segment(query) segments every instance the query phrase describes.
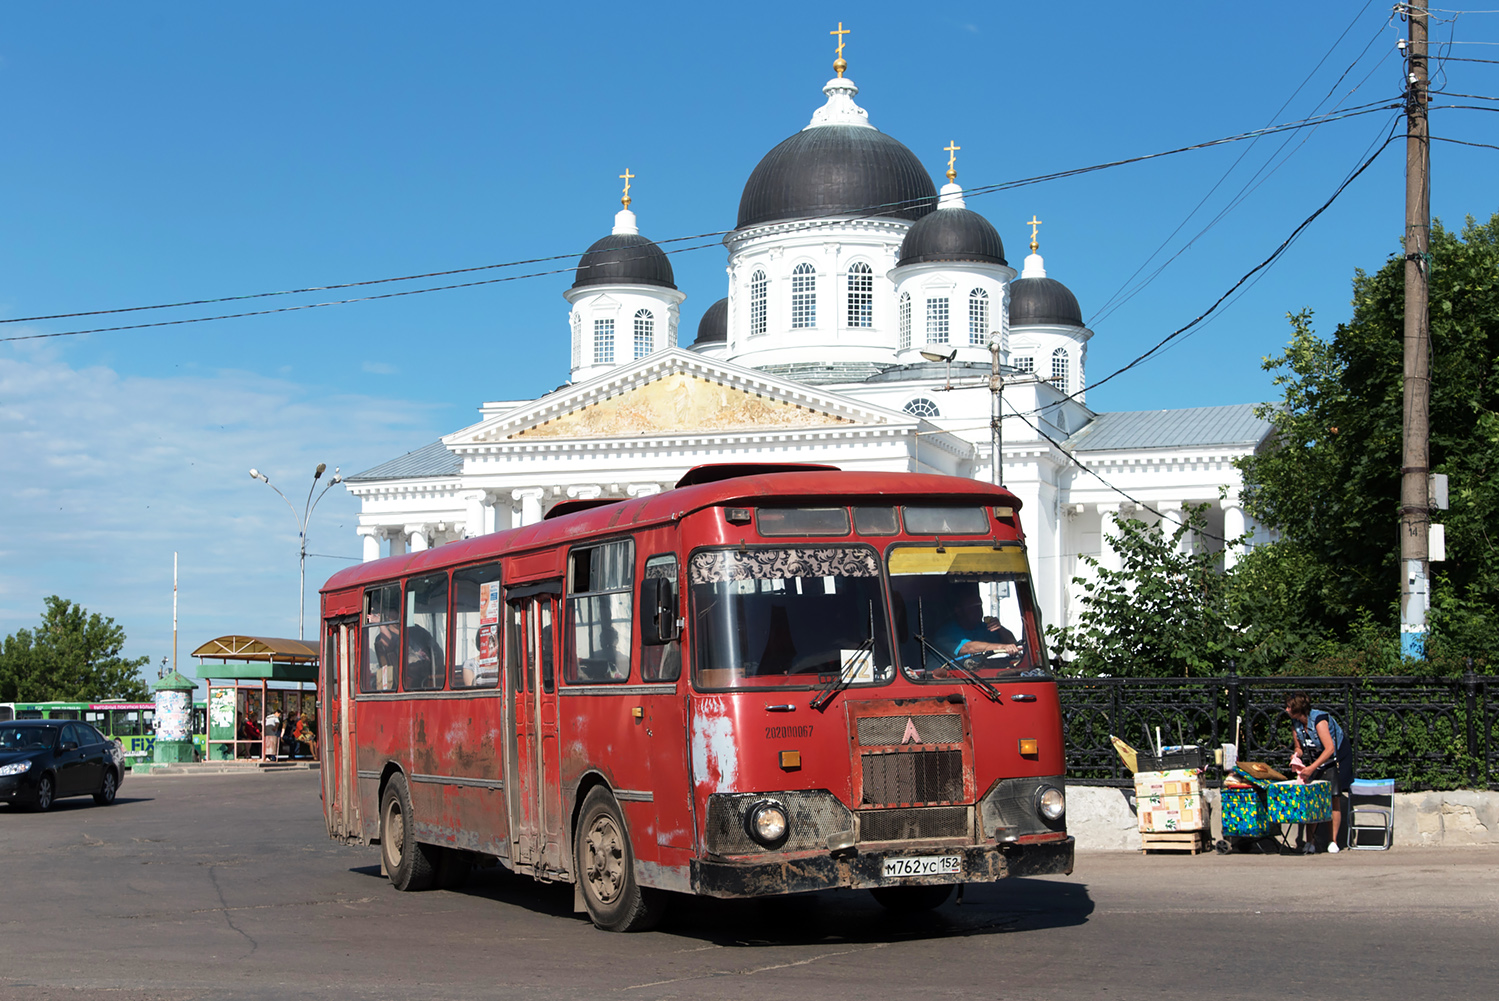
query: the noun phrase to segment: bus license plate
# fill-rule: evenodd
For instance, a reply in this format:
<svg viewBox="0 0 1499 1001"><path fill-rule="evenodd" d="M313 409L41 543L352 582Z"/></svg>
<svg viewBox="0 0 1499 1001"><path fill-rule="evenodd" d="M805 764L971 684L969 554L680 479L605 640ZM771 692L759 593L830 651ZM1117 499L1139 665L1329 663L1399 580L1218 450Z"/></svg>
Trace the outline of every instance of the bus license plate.
<svg viewBox="0 0 1499 1001"><path fill-rule="evenodd" d="M902 877L936 875L955 875L960 873L960 856L954 855L896 858L885 859L883 863L883 877Z"/></svg>

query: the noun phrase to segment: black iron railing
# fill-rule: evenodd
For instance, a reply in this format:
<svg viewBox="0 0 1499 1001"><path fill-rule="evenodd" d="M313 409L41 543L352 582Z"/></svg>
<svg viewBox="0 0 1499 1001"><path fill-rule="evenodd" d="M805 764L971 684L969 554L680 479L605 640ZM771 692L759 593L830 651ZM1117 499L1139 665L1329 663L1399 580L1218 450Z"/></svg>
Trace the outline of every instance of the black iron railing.
<svg viewBox="0 0 1499 1001"><path fill-rule="evenodd" d="M1142 751L1154 743L1158 726L1163 744L1198 744L1210 750L1237 739L1240 760L1266 761L1284 771L1291 752L1292 728L1282 706L1288 693L1306 690L1315 707L1329 710L1351 735L1355 778L1395 778L1399 789L1499 788L1499 687L1491 677L1470 674L1456 678L1381 677L1227 677L1198 679L1152 679L1134 678L1058 679L1067 743L1069 780L1080 783L1128 786L1132 781L1109 740L1112 733Z"/></svg>

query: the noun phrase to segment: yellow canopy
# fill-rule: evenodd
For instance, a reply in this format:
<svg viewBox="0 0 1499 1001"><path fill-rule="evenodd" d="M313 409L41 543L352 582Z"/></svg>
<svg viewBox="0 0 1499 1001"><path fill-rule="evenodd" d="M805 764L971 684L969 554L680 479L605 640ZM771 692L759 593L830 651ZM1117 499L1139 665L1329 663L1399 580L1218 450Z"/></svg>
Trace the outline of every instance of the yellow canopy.
<svg viewBox="0 0 1499 1001"><path fill-rule="evenodd" d="M209 657L247 662L316 663L320 657L316 642L296 639L237 635L225 635L206 642L192 652L192 656L203 658Z"/></svg>

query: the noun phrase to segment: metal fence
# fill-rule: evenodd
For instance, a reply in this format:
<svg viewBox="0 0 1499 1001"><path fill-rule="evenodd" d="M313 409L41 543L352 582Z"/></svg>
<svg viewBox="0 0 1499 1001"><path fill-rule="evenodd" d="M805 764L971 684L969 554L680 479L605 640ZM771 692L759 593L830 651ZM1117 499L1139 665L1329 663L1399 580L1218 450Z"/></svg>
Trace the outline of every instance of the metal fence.
<svg viewBox="0 0 1499 1001"><path fill-rule="evenodd" d="M1292 727L1283 707L1287 694L1306 690L1314 707L1330 711L1350 735L1355 778L1394 778L1401 790L1499 787L1499 685L1494 677L1471 674L1456 678L1382 677L1227 677L1196 679L1058 679L1066 735L1069 780L1077 783L1128 786L1132 781L1109 740L1112 733L1142 751L1154 742L1157 726L1164 744L1197 744L1210 749L1235 740L1236 721L1242 716L1238 739L1240 760L1266 761L1285 772L1291 751Z"/></svg>

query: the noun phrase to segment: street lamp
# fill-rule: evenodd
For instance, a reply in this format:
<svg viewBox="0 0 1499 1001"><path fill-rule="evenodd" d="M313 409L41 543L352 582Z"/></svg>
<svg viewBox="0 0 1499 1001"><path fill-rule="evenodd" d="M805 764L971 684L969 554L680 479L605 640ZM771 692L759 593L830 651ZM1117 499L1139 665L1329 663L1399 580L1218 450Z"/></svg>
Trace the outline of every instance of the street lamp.
<svg viewBox="0 0 1499 1001"><path fill-rule="evenodd" d="M265 475L254 468L249 469L249 476L271 487L287 504L297 522L300 542L299 559L299 639L305 639L305 563L307 552L307 528L311 514L317 504L333 486L342 482L340 470L337 466L333 476L315 500L313 496L317 483L326 470L326 463L320 463L316 466L302 514L298 515L292 502Z"/></svg>

